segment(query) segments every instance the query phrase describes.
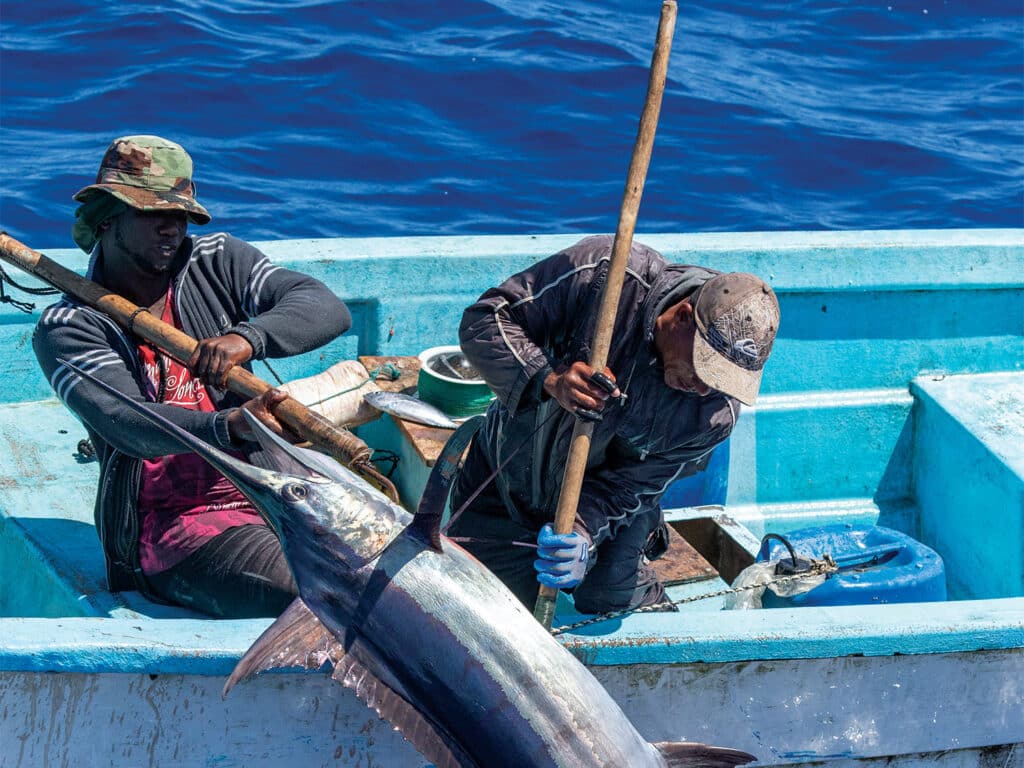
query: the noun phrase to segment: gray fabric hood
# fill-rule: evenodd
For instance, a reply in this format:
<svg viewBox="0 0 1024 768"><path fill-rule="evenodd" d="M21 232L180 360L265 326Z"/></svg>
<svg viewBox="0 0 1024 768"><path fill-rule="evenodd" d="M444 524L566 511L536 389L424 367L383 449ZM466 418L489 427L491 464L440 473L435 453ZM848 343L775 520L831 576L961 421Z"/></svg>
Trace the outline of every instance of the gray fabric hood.
<svg viewBox="0 0 1024 768"><path fill-rule="evenodd" d="M721 273L715 270L691 265L672 264L667 266L657 277L644 301L642 318L644 339L649 342L653 342L653 332L656 319L669 307L691 295L710 278Z"/></svg>

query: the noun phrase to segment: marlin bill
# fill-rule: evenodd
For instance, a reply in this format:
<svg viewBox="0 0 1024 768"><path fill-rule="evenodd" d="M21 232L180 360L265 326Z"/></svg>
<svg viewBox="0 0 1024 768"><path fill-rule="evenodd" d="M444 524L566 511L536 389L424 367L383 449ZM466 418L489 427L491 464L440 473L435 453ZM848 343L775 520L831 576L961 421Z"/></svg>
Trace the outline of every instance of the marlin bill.
<svg viewBox="0 0 1024 768"><path fill-rule="evenodd" d="M126 402L222 472L249 498L280 538L301 595L253 644L226 683L225 695L236 683L262 671L279 667L330 668L333 677L389 722L427 759L440 768L592 768L618 766L634 768L719 767L739 765L756 759L746 752L694 743L649 743L640 735L616 703L587 668L550 635L502 583L468 553L440 534L440 509L421 509L413 516L345 468L320 453L290 445L246 413L260 442L264 469L239 461L191 436L143 405L134 403L77 368L67 367Z"/></svg>

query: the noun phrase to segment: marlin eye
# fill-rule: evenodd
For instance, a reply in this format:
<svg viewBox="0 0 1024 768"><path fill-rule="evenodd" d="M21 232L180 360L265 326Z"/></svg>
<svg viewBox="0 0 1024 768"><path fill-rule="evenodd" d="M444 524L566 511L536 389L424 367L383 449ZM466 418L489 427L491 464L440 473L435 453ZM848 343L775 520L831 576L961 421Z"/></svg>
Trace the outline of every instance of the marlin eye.
<svg viewBox="0 0 1024 768"><path fill-rule="evenodd" d="M302 501L308 496L308 490L304 485L296 483L292 483L285 486L282 490L282 494L286 500L293 501Z"/></svg>

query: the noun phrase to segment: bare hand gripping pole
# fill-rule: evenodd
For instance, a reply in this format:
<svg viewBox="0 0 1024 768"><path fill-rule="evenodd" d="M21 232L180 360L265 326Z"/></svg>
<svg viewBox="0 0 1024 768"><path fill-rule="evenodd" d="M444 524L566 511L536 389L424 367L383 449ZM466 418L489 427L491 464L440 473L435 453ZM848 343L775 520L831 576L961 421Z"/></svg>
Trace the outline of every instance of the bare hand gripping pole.
<svg viewBox="0 0 1024 768"><path fill-rule="evenodd" d="M677 8L675 0L664 0L662 7L651 67L646 99L628 173L607 279L602 296L589 365L595 371L603 371L607 363L613 329L647 171L650 161L665 83ZM571 533L575 517L595 424L578 418L574 429L554 523L555 533ZM541 585L534 616L547 628L552 627L557 589Z"/></svg>
<svg viewBox="0 0 1024 768"><path fill-rule="evenodd" d="M33 275L77 300L108 315L127 331L151 343L185 365L199 342L120 296L64 267L42 254L29 248L5 233L0 232L0 258ZM398 494L393 484L370 464L371 449L355 435L338 427L289 396L274 409L274 415L297 435L317 446L351 468L369 482L397 502ZM236 366L228 373L227 386L230 391L248 398L255 398L272 387L241 366Z"/></svg>

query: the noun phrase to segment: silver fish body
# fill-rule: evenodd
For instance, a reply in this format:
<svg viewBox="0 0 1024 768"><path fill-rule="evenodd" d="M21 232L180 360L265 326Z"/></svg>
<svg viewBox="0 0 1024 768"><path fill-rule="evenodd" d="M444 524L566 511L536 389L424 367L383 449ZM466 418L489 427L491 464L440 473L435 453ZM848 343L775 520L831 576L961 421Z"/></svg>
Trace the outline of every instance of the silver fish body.
<svg viewBox="0 0 1024 768"><path fill-rule="evenodd" d="M655 748L643 739L594 676L541 626L512 593L481 564L458 545L445 539L439 553L413 525L413 516L386 499L344 468L336 467L333 482L287 476L262 480L260 490L246 489L280 536L304 603L336 638L351 640L355 633L396 679L417 708L430 708L430 715L476 766L561 766L577 768L606 765L662 768L667 764ZM304 498L297 503L294 489L304 486Z"/></svg>
<svg viewBox="0 0 1024 768"><path fill-rule="evenodd" d="M339 637L350 631L353 614L358 616L358 632L371 641L415 699L432 708L432 713L478 766L637 766L665 766L664 760L639 734L593 675L541 627L523 605L474 558L452 542L444 541L443 553L434 552L415 536L398 535L378 559L351 575L352 601L339 615L334 612L338 573L325 564L303 576L302 600ZM375 580L381 588L360 605Z"/></svg>
<svg viewBox="0 0 1024 768"><path fill-rule="evenodd" d="M451 429L455 429L457 425L449 416L436 407L418 398L402 393L382 391L374 391L364 394L364 400L378 410L400 418L429 426Z"/></svg>
<svg viewBox="0 0 1024 768"><path fill-rule="evenodd" d="M697 744L648 744L588 669L549 634L504 585L464 549L439 535L439 514L419 512L415 517L323 454L289 445L246 412L272 470L242 462L208 445L68 364L73 370L122 399L221 471L249 498L280 538L301 597L253 644L225 686L225 694L237 681L272 667L302 665L314 670L330 660L334 676L391 723L438 768L565 768L731 766L755 759L745 752Z"/></svg>

